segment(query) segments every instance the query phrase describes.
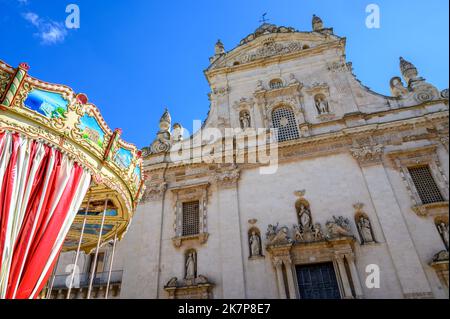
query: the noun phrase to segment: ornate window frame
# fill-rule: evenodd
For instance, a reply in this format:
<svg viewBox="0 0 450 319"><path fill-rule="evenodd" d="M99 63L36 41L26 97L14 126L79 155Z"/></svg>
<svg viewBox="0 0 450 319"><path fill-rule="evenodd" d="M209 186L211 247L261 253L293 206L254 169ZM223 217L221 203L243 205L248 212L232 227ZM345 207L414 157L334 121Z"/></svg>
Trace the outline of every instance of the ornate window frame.
<svg viewBox="0 0 450 319"><path fill-rule="evenodd" d="M449 199L449 186L448 181L444 173L436 151L438 147L435 145L431 145L427 146L405 150L389 152L387 155L392 159L400 173L400 174L407 189L413 204L412 209L417 215L422 217L431 216L436 216L446 212L448 215ZM433 178L441 193L444 198L444 201L430 204L423 204L415 185L408 169L415 166L422 166L426 164L429 168Z"/></svg>
<svg viewBox="0 0 450 319"><path fill-rule="evenodd" d="M332 120L336 118L333 107L330 102L331 98L330 91L328 84L315 82L309 87L305 89L309 96L307 104L311 105L311 109L314 110L314 114L316 114L316 119L320 121L320 122L324 122ZM329 111L328 113L318 114L316 104L316 98L318 95L322 95L326 98L328 105Z"/></svg>
<svg viewBox="0 0 450 319"><path fill-rule="evenodd" d="M255 103L252 99L242 98L238 101L234 102L233 108L235 111L236 121L235 119L236 127L241 127L240 122L240 116L242 112L247 112L250 116L250 127L256 127L257 125L255 115L255 109L254 107Z"/></svg>
<svg viewBox="0 0 450 319"><path fill-rule="evenodd" d="M173 226L174 232L173 243L175 247L180 248L184 241L193 240L197 240L200 244L204 244L207 242L209 235L207 231L207 211L209 182L199 184L176 187L170 189L174 197L174 222ZM194 235L183 236L183 203L192 202L195 201L199 201L199 233Z"/></svg>
<svg viewBox="0 0 450 319"><path fill-rule="evenodd" d="M271 107L269 111L270 127L275 129L274 122L273 123L274 114L277 110L284 109L288 110L293 113L292 114L294 123L292 123L297 132L296 131L297 138L280 141L278 140L279 143L299 139L302 135L300 128L298 115L296 112L296 108L294 107L289 103L277 103ZM291 132L290 135L294 133L295 132Z"/></svg>

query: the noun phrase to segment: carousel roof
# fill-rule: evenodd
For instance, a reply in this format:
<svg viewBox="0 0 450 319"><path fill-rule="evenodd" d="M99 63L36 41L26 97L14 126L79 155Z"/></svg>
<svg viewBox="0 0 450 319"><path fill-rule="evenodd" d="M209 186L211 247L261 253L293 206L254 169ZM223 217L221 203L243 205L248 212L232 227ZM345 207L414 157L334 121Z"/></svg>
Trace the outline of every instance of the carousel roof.
<svg viewBox="0 0 450 319"><path fill-rule="evenodd" d="M64 250L77 249L73 244L80 236L81 225L86 214L87 221L82 248L87 251L96 247L103 211L106 210L105 225L102 232L102 241L106 242L117 234L121 238L128 227L136 207L143 193L143 184L141 152L133 145L121 139L121 129L112 130L104 120L98 108L90 102L85 94L77 94L70 87L45 82L28 75L29 66L23 62L15 69L0 60L0 131L8 131L17 132L27 137L45 142L67 155L91 173L93 181L78 216L73 224L65 243ZM107 200L107 205L101 204Z"/></svg>

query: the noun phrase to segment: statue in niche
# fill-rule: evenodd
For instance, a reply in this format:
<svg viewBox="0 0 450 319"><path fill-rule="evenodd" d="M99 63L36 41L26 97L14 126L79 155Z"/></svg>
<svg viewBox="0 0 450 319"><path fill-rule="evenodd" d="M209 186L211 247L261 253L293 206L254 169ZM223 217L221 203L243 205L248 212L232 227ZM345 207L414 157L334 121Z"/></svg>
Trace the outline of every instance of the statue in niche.
<svg viewBox="0 0 450 319"><path fill-rule="evenodd" d="M437 228L448 251L449 247L449 227L448 223L440 222L441 223L437 224Z"/></svg>
<svg viewBox="0 0 450 319"><path fill-rule="evenodd" d="M318 111L319 115L324 114L328 114L329 112L329 105L327 100L325 96L321 94L317 94L315 98L315 104Z"/></svg>
<svg viewBox="0 0 450 319"><path fill-rule="evenodd" d="M241 111L240 118L240 124L242 129L244 130L250 127L251 125L251 119L250 114L246 111L242 112Z"/></svg>
<svg viewBox="0 0 450 319"><path fill-rule="evenodd" d="M357 221L357 226L361 236L362 242L364 244L370 243L374 243L375 242L373 234L370 220L365 216L364 215L360 215Z"/></svg>
<svg viewBox="0 0 450 319"><path fill-rule="evenodd" d="M262 256L261 249L261 240L259 234L254 230L253 229L249 238L250 249L251 257L258 256Z"/></svg>
<svg viewBox="0 0 450 319"><path fill-rule="evenodd" d="M185 279L187 280L191 280L196 278L196 253L193 251L192 251L188 253L186 261L186 266L185 264L186 270L186 274Z"/></svg>
<svg viewBox="0 0 450 319"><path fill-rule="evenodd" d="M300 206L298 210L298 217L300 226L302 230L309 229L313 228L312 227L312 223L311 212L308 206L303 203L300 203Z"/></svg>

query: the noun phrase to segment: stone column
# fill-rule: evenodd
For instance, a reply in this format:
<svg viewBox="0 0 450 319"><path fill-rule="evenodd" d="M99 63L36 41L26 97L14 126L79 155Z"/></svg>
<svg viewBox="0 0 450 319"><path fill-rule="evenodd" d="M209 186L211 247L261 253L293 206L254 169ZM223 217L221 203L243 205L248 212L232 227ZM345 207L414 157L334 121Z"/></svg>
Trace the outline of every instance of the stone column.
<svg viewBox="0 0 450 319"><path fill-rule="evenodd" d="M369 145L351 149L352 154L359 164L366 182L375 210L380 222L393 263L398 278L405 298L417 296L433 296L430 287L420 260L409 232L401 210L382 162L383 149L383 145ZM414 274L414 280L411 280L411 274Z"/></svg>
<svg viewBox="0 0 450 319"><path fill-rule="evenodd" d="M162 228L167 223L173 223L173 215L166 212L172 213L172 208L164 204L164 199L166 191L166 185L163 181L159 181L159 184L150 184L147 182L143 199L137 209L129 230L123 240L123 243L119 243L116 251L117 259L123 259L123 273L122 284L124 295L131 299L135 298L156 299L165 297L165 293L162 289L164 282L167 278L160 278L161 252L165 243L161 242ZM174 236L171 232L169 236ZM141 279L146 277L146 281Z"/></svg>
<svg viewBox="0 0 450 319"><path fill-rule="evenodd" d="M228 299L242 299L246 298L245 278L242 246L242 241L237 184L239 177L239 172L236 170L228 170L215 175L218 190L219 212L219 223L220 231L219 233L221 244L220 252L222 265L222 274L223 298Z"/></svg>
<svg viewBox="0 0 450 319"><path fill-rule="evenodd" d="M282 265L283 263L281 259L275 258L273 262L274 266L276 270L277 282L280 298L281 299L285 299L287 298L284 281L282 270Z"/></svg>
<svg viewBox="0 0 450 319"><path fill-rule="evenodd" d="M346 299L352 299L353 297L351 288L348 276L346 270L344 262L344 256L340 255L335 255L335 260L338 266L339 274L341 279L343 292L344 294L343 298Z"/></svg>
<svg viewBox="0 0 450 319"><path fill-rule="evenodd" d="M353 254L347 254L349 255L345 255L347 262L348 262L351 275L351 279L355 290L356 298L360 299L363 298L363 291L358 272L356 266L355 262L355 258Z"/></svg>
<svg viewBox="0 0 450 319"><path fill-rule="evenodd" d="M290 299L297 299L296 292L295 283L293 275L293 270L292 263L289 257L283 259L283 262L285 266L287 277L287 282L288 286L289 294Z"/></svg>

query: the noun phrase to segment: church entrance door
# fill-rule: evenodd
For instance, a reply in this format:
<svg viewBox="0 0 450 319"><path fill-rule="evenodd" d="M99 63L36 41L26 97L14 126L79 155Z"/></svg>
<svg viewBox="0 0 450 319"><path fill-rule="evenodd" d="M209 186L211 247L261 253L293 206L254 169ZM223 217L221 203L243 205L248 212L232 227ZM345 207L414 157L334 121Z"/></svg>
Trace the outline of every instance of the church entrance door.
<svg viewBox="0 0 450 319"><path fill-rule="evenodd" d="M324 264L306 265L296 266L296 270L299 289L300 297L302 299L341 299L341 297L335 271L332 263L322 263Z"/></svg>

